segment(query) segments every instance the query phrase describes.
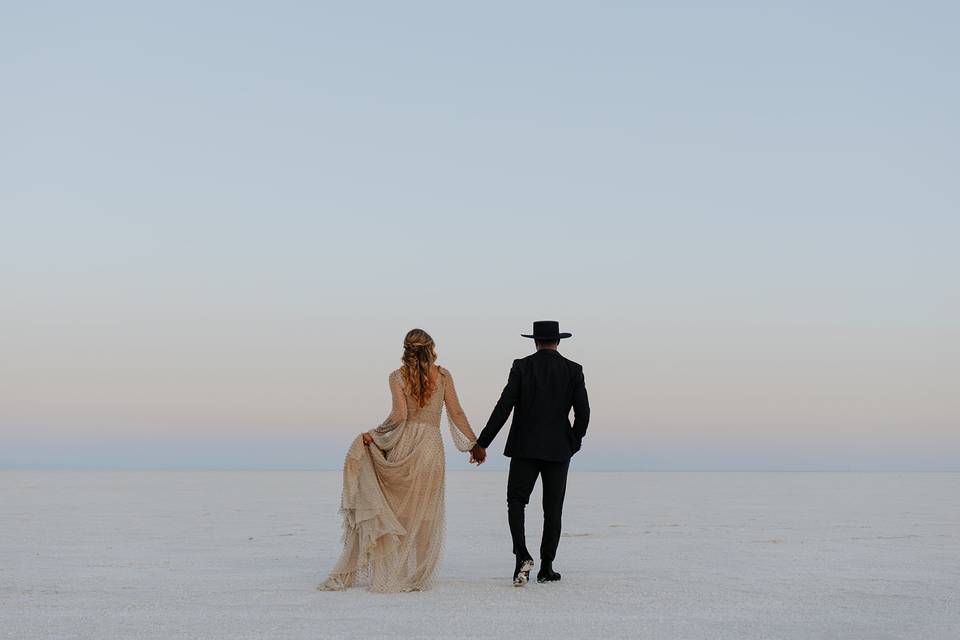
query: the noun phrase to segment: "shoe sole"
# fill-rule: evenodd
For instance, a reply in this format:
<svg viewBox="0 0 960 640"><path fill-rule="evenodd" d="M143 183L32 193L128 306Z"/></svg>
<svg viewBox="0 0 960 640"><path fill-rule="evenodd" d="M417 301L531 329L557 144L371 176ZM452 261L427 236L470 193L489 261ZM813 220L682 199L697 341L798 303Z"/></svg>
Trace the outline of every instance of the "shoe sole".
<svg viewBox="0 0 960 640"><path fill-rule="evenodd" d="M523 587L529 582L529 574L534 565L533 560L528 560L523 563L517 575L514 579L513 584L516 587Z"/></svg>

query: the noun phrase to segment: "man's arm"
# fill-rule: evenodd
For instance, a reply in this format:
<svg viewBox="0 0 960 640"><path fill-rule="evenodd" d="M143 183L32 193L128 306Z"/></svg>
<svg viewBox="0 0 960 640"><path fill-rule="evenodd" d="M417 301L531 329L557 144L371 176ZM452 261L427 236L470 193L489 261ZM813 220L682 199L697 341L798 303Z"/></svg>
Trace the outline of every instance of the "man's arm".
<svg viewBox="0 0 960 640"><path fill-rule="evenodd" d="M580 369L573 396L572 404L575 414L574 424L572 426L573 431L576 436L581 439L584 437L589 422L590 412L587 393L585 386L585 381L582 369Z"/></svg>
<svg viewBox="0 0 960 640"><path fill-rule="evenodd" d="M509 416L519 397L520 389L520 377L518 363L515 359L510 371L507 383L503 390L500 398L496 404L486 425L477 440L478 445L484 449L488 447L504 424Z"/></svg>

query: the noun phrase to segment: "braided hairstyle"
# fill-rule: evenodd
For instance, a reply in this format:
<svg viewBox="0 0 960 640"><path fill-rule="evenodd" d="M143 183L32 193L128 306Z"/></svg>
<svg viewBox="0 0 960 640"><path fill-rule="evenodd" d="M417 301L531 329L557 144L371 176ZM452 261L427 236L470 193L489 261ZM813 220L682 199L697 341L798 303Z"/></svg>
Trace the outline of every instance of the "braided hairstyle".
<svg viewBox="0 0 960 640"><path fill-rule="evenodd" d="M430 370L437 357L434 341L428 333L416 327L407 333L404 340L404 346L402 375L406 386L410 391L412 396L421 408L425 406L434 390L436 385L436 379L431 382Z"/></svg>

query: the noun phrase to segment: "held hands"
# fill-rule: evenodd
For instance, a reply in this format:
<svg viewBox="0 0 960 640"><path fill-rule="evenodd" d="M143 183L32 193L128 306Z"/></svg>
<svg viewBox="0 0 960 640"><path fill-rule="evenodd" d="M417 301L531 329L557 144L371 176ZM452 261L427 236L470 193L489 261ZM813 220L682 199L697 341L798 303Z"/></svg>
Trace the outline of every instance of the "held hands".
<svg viewBox="0 0 960 640"><path fill-rule="evenodd" d="M486 456L486 452L484 448L477 444L470 451L470 458L469 462L472 464L481 465L485 460Z"/></svg>

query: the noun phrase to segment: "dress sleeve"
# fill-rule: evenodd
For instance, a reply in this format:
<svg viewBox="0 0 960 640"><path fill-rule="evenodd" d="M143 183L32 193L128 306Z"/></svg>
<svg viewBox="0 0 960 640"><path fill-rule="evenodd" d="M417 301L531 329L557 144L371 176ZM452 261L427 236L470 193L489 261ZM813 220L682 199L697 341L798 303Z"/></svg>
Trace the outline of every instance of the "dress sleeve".
<svg viewBox="0 0 960 640"><path fill-rule="evenodd" d="M391 373L389 377L389 385L392 397L392 409L389 415L380 425L369 432L378 448L385 450L392 449L396 444L402 431L401 427L407 418L407 408L399 370Z"/></svg>
<svg viewBox="0 0 960 640"><path fill-rule="evenodd" d="M470 451L477 443L477 439L464 412L459 400L451 373L446 369L440 369L444 377L444 402L448 419L448 424L455 447L460 451Z"/></svg>

